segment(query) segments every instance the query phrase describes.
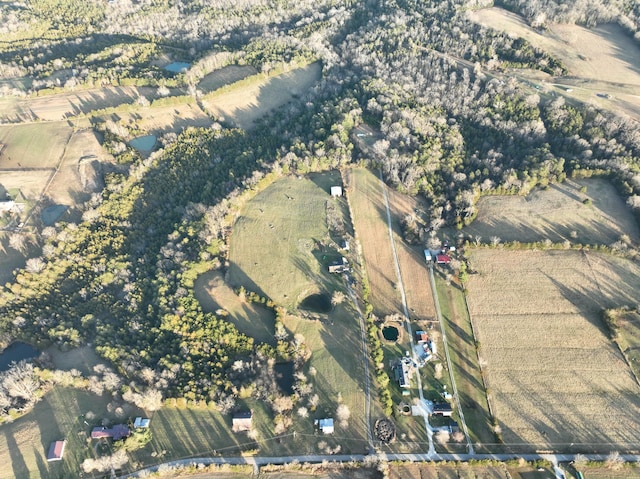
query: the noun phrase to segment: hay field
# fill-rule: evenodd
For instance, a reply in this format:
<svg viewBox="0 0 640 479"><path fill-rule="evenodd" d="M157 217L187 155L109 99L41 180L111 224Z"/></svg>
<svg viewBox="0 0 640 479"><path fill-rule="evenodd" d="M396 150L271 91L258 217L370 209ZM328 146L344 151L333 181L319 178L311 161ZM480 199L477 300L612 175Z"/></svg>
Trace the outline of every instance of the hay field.
<svg viewBox="0 0 640 479"><path fill-rule="evenodd" d="M561 184L550 185L548 190L536 190L526 196L489 196L479 199L477 218L468 226L463 229L464 233L472 237L481 236L482 242L488 243L491 236L497 236L504 241L537 242L549 239L554 242L568 241L585 244L602 244L609 245L619 240L621 235L626 234L634 241L640 240L640 230L630 210L617 192L612 184L603 179L583 179L581 180L568 180ZM591 200L591 205L584 204L583 200ZM579 192L582 187L588 188L585 193ZM576 232L575 239L571 233Z"/></svg>
<svg viewBox="0 0 640 479"><path fill-rule="evenodd" d="M240 298L224 280L221 273L215 272L207 272L196 279L194 286L194 293L200 304L205 311L214 313L219 309L224 309L228 314L227 319L237 327L239 331L261 342L274 343L274 314L264 307L253 304Z"/></svg>
<svg viewBox="0 0 640 479"><path fill-rule="evenodd" d="M347 195L351 209L357 239L361 246L371 291L369 300L374 307L374 313L381 317L402 311L400 293L395 287L397 279L389 238L382 182L369 170L359 168L352 170L351 179L352 183L348 190Z"/></svg>
<svg viewBox="0 0 640 479"><path fill-rule="evenodd" d="M640 389L617 347L606 335L601 319L602 309L625 304L633 297L638 298L640 266L629 261L598 254L575 251L508 251L494 249L470 251L471 267L480 273L470 275L468 301L486 371L491 400L506 443L514 450L610 451L636 449L640 432Z"/></svg>
<svg viewBox="0 0 640 479"><path fill-rule="evenodd" d="M402 194L389 188L389 201L397 255L407 302L411 319L423 320L436 319L435 307L426 264L422 246L411 246L402 239L401 224L403 217L421 210L421 206L416 198Z"/></svg>
<svg viewBox="0 0 640 479"><path fill-rule="evenodd" d="M0 158L0 169L37 168L52 168L56 167L73 132L73 128L66 122L50 122L0 126L0 143L4 143Z"/></svg>
<svg viewBox="0 0 640 479"><path fill-rule="evenodd" d="M640 86L640 71L637 67L640 63L640 50L618 25L611 24L589 29L575 25L564 25L556 24L550 25L548 30L540 32L528 26L520 16L497 7L468 12L471 20L491 28L524 38L533 45L546 51L563 61L570 75L590 80L634 85Z"/></svg>
<svg viewBox="0 0 640 479"><path fill-rule="evenodd" d="M344 200L332 199L329 194L331 185L341 184L339 172L330 172L301 178L287 177L278 180L257 195L245 205L233 228L230 243L230 265L227 279L233 287L244 286L247 290L257 292L292 310L308 295L342 288L340 278L329 274L327 268L333 258L340 257L328 250L323 252L320 243L329 243L330 239L326 219L326 205L328 201L339 202Z"/></svg>
<svg viewBox="0 0 640 479"><path fill-rule="evenodd" d="M138 96L144 96L149 99L156 97L156 89L149 87L105 87L92 89L73 91L42 96L30 97L18 100L8 98L0 100L0 120L7 122L21 122L37 120L48 121L58 121L81 114L87 114L93 111L134 102Z"/></svg>
<svg viewBox="0 0 640 479"><path fill-rule="evenodd" d="M264 77L248 83L240 82L236 85L231 85L223 91L217 92L203 99L202 103L206 110L223 120L249 130L253 125L255 120L267 113L287 103L293 98L302 94L320 80L322 67L320 63L317 62L273 77Z"/></svg>

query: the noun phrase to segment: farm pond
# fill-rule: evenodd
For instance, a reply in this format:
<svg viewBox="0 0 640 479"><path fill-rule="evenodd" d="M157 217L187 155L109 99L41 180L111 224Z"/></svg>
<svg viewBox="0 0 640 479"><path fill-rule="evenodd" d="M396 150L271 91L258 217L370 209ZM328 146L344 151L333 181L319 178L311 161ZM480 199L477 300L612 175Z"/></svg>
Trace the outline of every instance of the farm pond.
<svg viewBox="0 0 640 479"><path fill-rule="evenodd" d="M331 299L328 294L311 294L303 299L299 306L303 310L320 313L326 313L330 312L332 308Z"/></svg>
<svg viewBox="0 0 640 479"><path fill-rule="evenodd" d="M385 326L382 330L382 334L385 339L385 340L390 341L398 341L397 340L399 336L399 331L396 327L392 326Z"/></svg>
<svg viewBox="0 0 640 479"><path fill-rule="evenodd" d="M190 63L182 62L173 62L164 67L165 70L174 73L183 73L187 71L190 67L191 65Z"/></svg>
<svg viewBox="0 0 640 479"><path fill-rule="evenodd" d="M8 346L0 355L0 372L6 371L8 369L12 362L18 362L22 360L31 359L40 355L40 351L28 344L20 342L15 342Z"/></svg>
<svg viewBox="0 0 640 479"><path fill-rule="evenodd" d="M274 366L275 378L279 389L284 393L290 395L294 393L293 384L294 386L294 366L293 362L284 362L280 363L276 363Z"/></svg>
<svg viewBox="0 0 640 479"><path fill-rule="evenodd" d="M156 143L157 139L155 135L146 135L135 138L130 141L130 146L140 151L147 152L153 148Z"/></svg>

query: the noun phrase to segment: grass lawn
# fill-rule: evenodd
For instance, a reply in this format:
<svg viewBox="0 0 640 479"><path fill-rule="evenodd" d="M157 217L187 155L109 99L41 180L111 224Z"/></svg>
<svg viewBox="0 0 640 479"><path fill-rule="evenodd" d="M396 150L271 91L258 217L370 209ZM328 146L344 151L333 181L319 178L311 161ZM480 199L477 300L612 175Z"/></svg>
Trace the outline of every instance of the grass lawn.
<svg viewBox="0 0 640 479"><path fill-rule="evenodd" d="M438 295L449 347L449 353L453 367L453 372L467 426L472 440L477 445L496 442L491 429L491 420L488 408L486 394L478 361L475 344L475 340L463 293L458 289L457 285L448 286L439 273L435 272ZM482 448L477 447L478 452L485 452ZM444 350L440 356L444 357Z"/></svg>
<svg viewBox="0 0 640 479"><path fill-rule="evenodd" d="M93 455L87 439L90 427L84 424L83 415L90 411L96 415L94 420L88 422L92 425L98 425L101 418L112 417L105 411L110 398L103 396L98 396L71 388L54 387L29 413L12 423L0 426L0 464L6 465L0 469L0 479L39 478L79 477L80 466L84 459ZM51 442L65 438L67 442L63 461L47 463L46 456Z"/></svg>

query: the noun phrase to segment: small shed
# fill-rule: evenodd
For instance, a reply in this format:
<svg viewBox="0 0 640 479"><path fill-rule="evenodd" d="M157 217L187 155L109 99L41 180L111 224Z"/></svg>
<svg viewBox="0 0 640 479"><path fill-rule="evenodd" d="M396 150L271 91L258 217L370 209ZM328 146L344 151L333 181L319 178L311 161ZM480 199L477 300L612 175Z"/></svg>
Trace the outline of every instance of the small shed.
<svg viewBox="0 0 640 479"><path fill-rule="evenodd" d="M347 239L343 239L340 244L340 248L345 251L349 251L350 249L349 241Z"/></svg>
<svg viewBox="0 0 640 479"><path fill-rule="evenodd" d="M430 250L429 249L425 249L424 252L425 257L425 261L428 263L431 263L432 261L432 255Z"/></svg>
<svg viewBox="0 0 640 479"><path fill-rule="evenodd" d="M234 414L232 420L232 428L233 432L246 432L251 431L252 427L252 411L241 411Z"/></svg>
<svg viewBox="0 0 640 479"><path fill-rule="evenodd" d="M149 428L150 420L149 418L136 417L134 423L134 428L142 428L144 429Z"/></svg>
<svg viewBox="0 0 640 479"><path fill-rule="evenodd" d="M324 434L333 434L334 432L334 422L333 418L325 418L323 419L315 420L315 424L319 431L323 433Z"/></svg>
<svg viewBox="0 0 640 479"><path fill-rule="evenodd" d="M330 189L331 196L334 197L340 197L343 195L343 191L341 186L332 186Z"/></svg>
<svg viewBox="0 0 640 479"><path fill-rule="evenodd" d="M66 445L66 440L57 440L59 441L52 442L49 449L47 456L47 462L59 461L63 459L63 457Z"/></svg>

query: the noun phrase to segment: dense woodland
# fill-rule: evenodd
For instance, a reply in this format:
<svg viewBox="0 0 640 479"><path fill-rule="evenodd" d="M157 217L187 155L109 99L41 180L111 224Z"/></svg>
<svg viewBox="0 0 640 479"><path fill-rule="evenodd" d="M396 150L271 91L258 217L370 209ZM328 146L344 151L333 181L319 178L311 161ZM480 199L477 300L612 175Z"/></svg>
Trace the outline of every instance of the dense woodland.
<svg viewBox="0 0 640 479"><path fill-rule="evenodd" d="M86 204L82 222L44 228L40 239L43 253L0 292L0 331L3 337L68 347L89 343L122 374L135 391L217 402L223 409L247 381L259 374L258 364L293 355L300 345L283 333L276 348L240 334L223 316L203 312L192 291L196 275L212 268L225 268L228 229L244 193L262 187L278 175L336 168L357 162L381 168L387 181L402 191L424 197L430 206L427 221L433 234L446 223L462 225L473 218L478 197L489 192L522 193L573 174L595 174L611 176L631 205L640 208L640 129L636 123L598 110L567 105L562 98L549 98L527 92L514 80L501 81L484 72L505 67L529 67L561 75L563 64L527 43L468 22L464 10L478 6L476 1L404 0L227 1L89 0L26 0L0 4L0 29L16 41L0 44L0 60L5 76L33 75L45 88L54 71L77 70L74 82L117 82L134 76L144 83L188 86L188 76L167 74L151 64L150 58L167 48L202 66L210 56L229 51L224 62L249 63L262 70L294 58L319 59L323 65L323 80L308 93L270 115L249 133L217 123L210 129L188 129L145 160L120 145L117 127L96 126L105 131L105 146L119 156L121 167L108 175L105 189ZM555 13L553 2L506 2L531 20L532 12L549 11L548 20L593 23L576 10L572 18ZM372 153L358 150L352 141L352 128L366 122L379 134ZM637 21L637 5L616 2L630 21ZM21 32L47 29L48 34L35 44Z"/></svg>

